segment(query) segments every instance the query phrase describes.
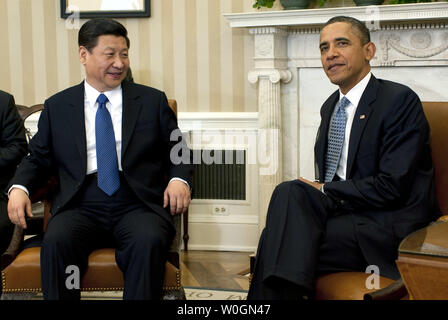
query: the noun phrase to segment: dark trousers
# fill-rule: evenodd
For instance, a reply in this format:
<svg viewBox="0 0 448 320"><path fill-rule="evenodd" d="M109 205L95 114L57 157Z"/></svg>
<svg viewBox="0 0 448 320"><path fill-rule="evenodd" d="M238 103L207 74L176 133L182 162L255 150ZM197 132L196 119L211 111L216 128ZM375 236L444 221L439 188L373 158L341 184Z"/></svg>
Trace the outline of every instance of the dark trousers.
<svg viewBox="0 0 448 320"><path fill-rule="evenodd" d="M13 234L14 226L10 221L8 216L7 207L7 200L0 198L0 255L4 253L4 252L8 247L9 246L12 235Z"/></svg>
<svg viewBox="0 0 448 320"><path fill-rule="evenodd" d="M333 201L320 191L298 180L281 183L274 191L268 209L266 224L259 241L253 276L248 294L248 300L277 299L299 299L305 296L313 298L315 281L318 274L323 273L341 271L365 271L367 264L357 242L351 213L339 213Z"/></svg>
<svg viewBox="0 0 448 320"><path fill-rule="evenodd" d="M124 289L123 298L136 300L157 299L161 297L165 266L167 255L175 233L173 225L145 206L139 201L123 178L121 178L121 187L115 194L110 197L97 187L96 175L89 175L79 194L67 209L51 217L47 226L43 241L41 255L42 283L43 294L45 299L80 299L80 290L72 289L72 285L67 286L66 282L72 282L73 269L66 269L71 266L78 267L81 275L85 273L89 254L95 249L107 247L116 247L116 261L124 276Z"/></svg>

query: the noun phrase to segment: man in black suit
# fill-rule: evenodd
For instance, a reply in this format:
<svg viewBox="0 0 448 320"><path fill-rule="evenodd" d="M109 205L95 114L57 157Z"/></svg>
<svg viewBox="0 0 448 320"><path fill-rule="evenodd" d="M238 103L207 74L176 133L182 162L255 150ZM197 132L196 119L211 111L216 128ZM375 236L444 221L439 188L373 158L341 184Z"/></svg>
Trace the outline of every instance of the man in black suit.
<svg viewBox="0 0 448 320"><path fill-rule="evenodd" d="M8 217L7 206L7 197L3 191L14 174L17 166L26 154L27 150L27 144L24 127L21 119L16 108L13 96L3 91L0 91L0 188L2 191L0 194L0 255L7 249L13 232L14 226L10 221Z"/></svg>
<svg viewBox="0 0 448 320"><path fill-rule="evenodd" d="M365 271L369 265L378 266L381 275L395 279L399 277L395 262L399 242L411 232L429 223L438 212L434 191L432 163L429 146L429 128L418 96L409 88L400 84L375 78L371 73L369 62L374 56L376 49L364 24L350 17L336 17L329 20L322 29L320 37L321 60L325 72L332 83L340 88L327 99L321 109L321 121L315 146L315 157L318 181L309 181L303 178L281 184L274 190L269 207L265 228L260 239L253 279L247 299L300 299L304 297L312 297L317 275L324 273L342 271Z"/></svg>
<svg viewBox="0 0 448 320"><path fill-rule="evenodd" d="M126 29L118 22L108 19L95 19L84 23L79 32L79 57L86 70L86 78L82 83L58 93L47 100L39 120L38 131L30 143L30 155L23 160L11 182L8 207L9 216L12 222L26 228L25 214L31 217L30 202L27 193L31 193L54 172L59 178L59 187L53 201L52 212L43 240L41 254L42 286L45 299L80 299L80 290L66 288L66 268L73 265L78 267L82 274L86 269L88 255L96 248L113 245L116 249L116 260L125 277L124 299L160 299L164 275L164 268L169 248L175 233L172 215L184 213L189 205L192 167L174 160L182 155L170 152L176 144L181 143L183 151L189 151L180 134L173 134L180 138L172 139L171 135L178 129L175 115L169 106L164 93L152 88L125 81L129 64L129 42Z"/></svg>

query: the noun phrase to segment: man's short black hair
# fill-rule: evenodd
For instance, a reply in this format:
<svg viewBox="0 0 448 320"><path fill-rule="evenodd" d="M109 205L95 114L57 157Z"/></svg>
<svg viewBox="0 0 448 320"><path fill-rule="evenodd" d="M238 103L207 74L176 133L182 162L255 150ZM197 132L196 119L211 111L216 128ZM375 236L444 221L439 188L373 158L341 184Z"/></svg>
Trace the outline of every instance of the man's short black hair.
<svg viewBox="0 0 448 320"><path fill-rule="evenodd" d="M360 21L355 18L347 16L336 16L327 21L323 27L327 27L326 26L334 23L341 22L349 23L352 27L352 28L361 41L362 46L363 45L369 42L370 42L370 32L368 28L366 27L365 23Z"/></svg>
<svg viewBox="0 0 448 320"><path fill-rule="evenodd" d="M97 45L98 41L98 37L104 35L110 35L121 36L126 39L127 47L130 48L130 41L127 35L127 31L125 27L120 23L112 19L93 19L86 22L80 29L78 35L78 45L83 46L90 52Z"/></svg>

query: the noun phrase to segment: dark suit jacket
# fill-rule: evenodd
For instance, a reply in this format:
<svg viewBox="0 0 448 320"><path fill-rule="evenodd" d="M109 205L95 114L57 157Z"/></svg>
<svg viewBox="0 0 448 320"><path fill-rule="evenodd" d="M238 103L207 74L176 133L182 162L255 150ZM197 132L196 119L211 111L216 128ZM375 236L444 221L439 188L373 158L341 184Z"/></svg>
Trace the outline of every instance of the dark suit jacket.
<svg viewBox="0 0 448 320"><path fill-rule="evenodd" d="M398 276L395 264L399 242L407 235L432 220L438 212L435 195L433 179L433 168L429 143L429 127L418 96L408 87L392 82L372 77L362 96L356 111L350 135L346 181L335 181L325 184L325 192L336 204L339 212L353 214L357 236L362 251L369 264L375 264L382 267L381 273L386 276L394 277ZM339 91L335 91L323 105L321 109L321 122L315 148L315 156L317 171L317 177L322 183L324 176L324 160L326 149L329 124L335 105L339 98Z"/></svg>
<svg viewBox="0 0 448 320"><path fill-rule="evenodd" d="M2 190L0 198L6 200L4 192L9 181L13 176L17 166L26 154L27 150L27 142L23 123L18 113L13 96L0 90L0 189Z"/></svg>
<svg viewBox="0 0 448 320"><path fill-rule="evenodd" d="M122 126L122 155L121 153L123 175L131 188L144 204L169 221L173 221L168 211L162 208L163 202L163 193L170 178L177 177L184 179L191 185L192 166L187 164L173 164L170 160L171 149L179 142L187 149L185 142L181 137L172 142L169 137L173 131L178 129L176 116L170 108L164 93L152 88L128 82L122 82L123 103ZM52 215L58 214L80 189L86 175L87 160L84 109L84 82L56 94L47 100L39 120L38 131L29 144L30 155L26 157L20 165L11 183L26 186L31 194L54 172L59 179L59 189L56 193L52 208Z"/></svg>

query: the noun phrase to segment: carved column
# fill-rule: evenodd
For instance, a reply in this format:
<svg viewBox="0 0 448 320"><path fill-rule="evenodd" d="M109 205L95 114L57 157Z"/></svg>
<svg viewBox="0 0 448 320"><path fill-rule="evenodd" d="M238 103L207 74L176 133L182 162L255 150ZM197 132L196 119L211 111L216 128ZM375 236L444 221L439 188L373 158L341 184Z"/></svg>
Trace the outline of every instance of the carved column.
<svg viewBox="0 0 448 320"><path fill-rule="evenodd" d="M261 233L265 225L267 210L271 195L275 187L281 182L283 177L282 160L282 133L281 104L281 84L289 82L292 78L292 74L287 68L287 32L285 29L273 27L258 28L250 29L250 33L254 35L255 51L255 58L254 56L255 68L248 75L249 81L254 84L258 83L258 95L259 129L257 150L259 169L259 232Z"/></svg>

